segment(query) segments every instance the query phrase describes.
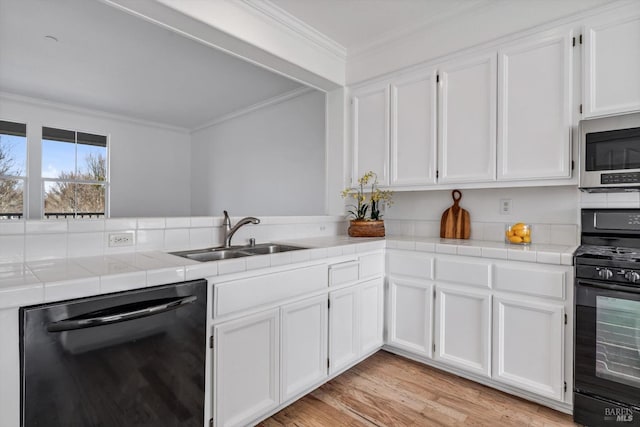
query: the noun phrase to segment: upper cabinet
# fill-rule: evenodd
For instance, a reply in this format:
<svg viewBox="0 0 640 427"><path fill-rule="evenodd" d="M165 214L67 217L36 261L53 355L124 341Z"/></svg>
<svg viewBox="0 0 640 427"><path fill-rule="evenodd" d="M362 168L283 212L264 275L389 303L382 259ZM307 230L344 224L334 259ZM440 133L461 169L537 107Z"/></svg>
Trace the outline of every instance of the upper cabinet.
<svg viewBox="0 0 640 427"><path fill-rule="evenodd" d="M585 118L640 110L640 10L633 13L621 13L617 12L606 15L595 16L585 22L583 34L584 52L584 61L583 114Z"/></svg>
<svg viewBox="0 0 640 427"><path fill-rule="evenodd" d="M378 174L380 184L398 189L479 188L526 185L568 185L577 182L572 165L578 148L572 139L579 119L640 110L640 4L627 4L590 17L538 33L516 34L500 44L493 43L465 54L458 53L433 63L398 72L358 87L353 92L353 177L358 177L370 169ZM584 24L582 34L576 30Z"/></svg>
<svg viewBox="0 0 640 427"><path fill-rule="evenodd" d="M572 31L564 31L527 39L503 48L499 50L498 68L498 180L508 180L566 178L571 176L571 132L572 116L571 112L572 100Z"/></svg>
<svg viewBox="0 0 640 427"><path fill-rule="evenodd" d="M436 122L437 118L436 89L436 81L437 77L435 68L430 68L395 78L391 85L391 185L423 185L436 184Z"/></svg>
<svg viewBox="0 0 640 427"><path fill-rule="evenodd" d="M439 73L441 82L439 97L439 182L448 183L490 181L495 180L496 120L496 56L494 51L489 54L456 62L441 67Z"/></svg>
<svg viewBox="0 0 640 427"><path fill-rule="evenodd" d="M389 86L387 82L360 88L352 93L352 110L353 154L353 167L352 184L357 185L357 179L369 171L377 173L379 185L389 185Z"/></svg>

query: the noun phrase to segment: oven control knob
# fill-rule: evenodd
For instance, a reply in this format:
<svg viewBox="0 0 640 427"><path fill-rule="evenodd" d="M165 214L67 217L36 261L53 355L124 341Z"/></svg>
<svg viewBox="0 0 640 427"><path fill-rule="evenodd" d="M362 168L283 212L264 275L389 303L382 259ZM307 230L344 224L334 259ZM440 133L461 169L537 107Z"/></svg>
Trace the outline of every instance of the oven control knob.
<svg viewBox="0 0 640 427"><path fill-rule="evenodd" d="M625 274L625 278L630 282L635 283L640 282L640 275L638 272L632 271L630 271Z"/></svg>
<svg viewBox="0 0 640 427"><path fill-rule="evenodd" d="M612 278L613 277L613 273L610 269L606 268L605 268L598 270L598 276L599 278L607 280Z"/></svg>

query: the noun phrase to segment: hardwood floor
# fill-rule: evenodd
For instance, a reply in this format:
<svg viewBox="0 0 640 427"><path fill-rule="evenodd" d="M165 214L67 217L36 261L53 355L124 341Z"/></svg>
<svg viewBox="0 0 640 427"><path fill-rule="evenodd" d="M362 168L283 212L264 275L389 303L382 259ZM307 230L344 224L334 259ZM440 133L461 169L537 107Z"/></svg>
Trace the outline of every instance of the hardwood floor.
<svg viewBox="0 0 640 427"><path fill-rule="evenodd" d="M328 426L452 426L463 425L488 426L574 426L571 416L553 410L456 376L386 352L381 351L368 359L261 423L261 427L298 426L303 427Z"/></svg>

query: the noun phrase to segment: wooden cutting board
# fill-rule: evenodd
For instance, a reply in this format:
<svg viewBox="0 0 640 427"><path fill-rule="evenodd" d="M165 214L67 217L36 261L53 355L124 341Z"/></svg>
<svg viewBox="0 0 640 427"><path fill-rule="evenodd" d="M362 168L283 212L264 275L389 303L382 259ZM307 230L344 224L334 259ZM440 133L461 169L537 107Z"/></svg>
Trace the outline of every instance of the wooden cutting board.
<svg viewBox="0 0 640 427"><path fill-rule="evenodd" d="M452 196L454 203L451 207L444 211L441 219L440 236L442 238L446 238L469 239L470 235L470 217L469 212L459 206L462 195L459 190L452 190Z"/></svg>

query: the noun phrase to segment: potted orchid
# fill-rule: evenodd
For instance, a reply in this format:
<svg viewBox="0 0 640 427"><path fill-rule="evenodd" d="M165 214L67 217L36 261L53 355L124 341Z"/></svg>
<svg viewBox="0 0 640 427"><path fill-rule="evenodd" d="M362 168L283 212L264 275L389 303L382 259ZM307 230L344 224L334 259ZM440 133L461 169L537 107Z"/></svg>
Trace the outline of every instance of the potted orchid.
<svg viewBox="0 0 640 427"><path fill-rule="evenodd" d="M349 236L356 237L383 237L385 234L384 223L380 209L384 206L390 206L392 203L392 191L379 189L377 176L374 172L370 171L358 178L358 188L347 188L342 191L342 198L352 197L356 203L349 206L350 226L348 230ZM370 183L370 191L365 190Z"/></svg>

